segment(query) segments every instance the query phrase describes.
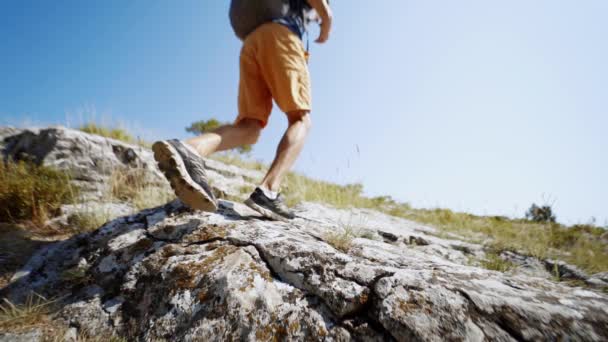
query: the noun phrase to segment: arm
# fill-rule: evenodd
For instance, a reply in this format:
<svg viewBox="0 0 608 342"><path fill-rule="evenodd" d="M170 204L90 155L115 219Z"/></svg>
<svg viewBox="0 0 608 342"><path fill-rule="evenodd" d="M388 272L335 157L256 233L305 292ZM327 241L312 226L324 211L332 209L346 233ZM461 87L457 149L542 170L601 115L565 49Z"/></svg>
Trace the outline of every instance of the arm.
<svg viewBox="0 0 608 342"><path fill-rule="evenodd" d="M321 19L320 28L321 26L320 34L316 42L318 43L322 43L326 42L329 38L330 33L332 24L332 20L333 16L331 8L330 8L327 0L308 0L309 5L315 10Z"/></svg>

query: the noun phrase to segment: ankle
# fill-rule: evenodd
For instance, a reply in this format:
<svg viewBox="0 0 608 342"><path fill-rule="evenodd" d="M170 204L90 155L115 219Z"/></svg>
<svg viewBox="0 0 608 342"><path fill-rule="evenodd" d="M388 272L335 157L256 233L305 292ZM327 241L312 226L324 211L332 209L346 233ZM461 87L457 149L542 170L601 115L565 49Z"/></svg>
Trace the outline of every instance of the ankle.
<svg viewBox="0 0 608 342"><path fill-rule="evenodd" d="M270 199L276 199L278 196L278 191L273 191L269 189L266 185L263 184L257 187Z"/></svg>

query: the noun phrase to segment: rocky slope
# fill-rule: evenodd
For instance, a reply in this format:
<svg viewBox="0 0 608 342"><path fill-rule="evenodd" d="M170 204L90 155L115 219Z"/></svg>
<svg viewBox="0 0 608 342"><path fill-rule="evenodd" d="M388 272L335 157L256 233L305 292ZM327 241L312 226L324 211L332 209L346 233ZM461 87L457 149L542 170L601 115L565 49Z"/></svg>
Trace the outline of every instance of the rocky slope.
<svg viewBox="0 0 608 342"><path fill-rule="evenodd" d="M38 252L0 293L11 301L20 302L33 292L57 299L60 307L55 319L73 329L95 335L116 335L135 340L174 340L185 341L232 340L417 341L464 340L468 341L571 340L599 341L608 339L608 295L600 291L563 285L528 272L506 274L469 266L469 259L483 257L484 251L482 246L436 237L436 229L368 210L340 210L313 203L305 203L297 207L298 219L288 222L266 221L240 203L223 200L217 213L192 212L176 200L165 205L115 219L98 229L49 246ZM34 132L12 132L4 143L5 154L20 158L28 155L38 162L73 172L75 181L88 191L87 200L94 201L96 192L103 188L110 168L133 167L146 169L152 180L163 182L153 164L149 150L63 128ZM239 196L241 187L251 185L260 174L210 161L211 174L215 186L227 194ZM347 248L337 249L336 237L346 230L358 232Z"/></svg>

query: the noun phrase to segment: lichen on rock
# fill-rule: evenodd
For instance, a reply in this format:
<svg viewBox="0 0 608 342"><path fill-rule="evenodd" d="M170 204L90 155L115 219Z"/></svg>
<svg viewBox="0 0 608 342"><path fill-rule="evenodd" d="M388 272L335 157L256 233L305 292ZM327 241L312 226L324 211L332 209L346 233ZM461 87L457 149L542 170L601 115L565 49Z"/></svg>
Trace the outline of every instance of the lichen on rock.
<svg viewBox="0 0 608 342"><path fill-rule="evenodd" d="M527 341L550 340L602 341L608 339L608 294L593 289L572 287L526 273L501 273L468 265L467 256L483 253L483 246L436 237L430 227L368 210L340 210L319 204L303 203L296 208L299 218L289 222L267 221L240 203L222 200L216 213L193 212L176 200L165 205L115 219L97 229L48 246L38 252L0 293L16 304L33 292L58 300L57 322L97 336L121 336L130 340L213 341L236 340L259 341L293 340L328 341L362 340L366 341L521 340ZM384 237L382 241L357 237L347 252L339 250L323 239L326 233L340 231L340 219L353 215L368 215L363 228ZM83 136L88 143L115 143ZM73 133L56 133L59 138ZM597 275L598 283L607 278Z"/></svg>

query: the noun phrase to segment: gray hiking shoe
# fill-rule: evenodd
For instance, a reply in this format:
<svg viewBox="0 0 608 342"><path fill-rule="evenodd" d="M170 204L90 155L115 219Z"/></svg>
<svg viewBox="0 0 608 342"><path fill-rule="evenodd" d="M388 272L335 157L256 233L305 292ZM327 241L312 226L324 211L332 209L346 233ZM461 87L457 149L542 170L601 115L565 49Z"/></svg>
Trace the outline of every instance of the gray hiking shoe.
<svg viewBox="0 0 608 342"><path fill-rule="evenodd" d="M278 195L276 199L269 199L264 192L258 187L254 191L245 202L246 205L258 212L264 216L275 220L279 220L283 221L295 218L295 214L287 207L281 194Z"/></svg>
<svg viewBox="0 0 608 342"><path fill-rule="evenodd" d="M197 154L192 151L181 142L175 139L166 141L157 141L152 147L154 155L160 169L165 175L175 192L176 196L191 208L211 212L215 212L218 208L216 199L208 183L203 159Z"/></svg>

